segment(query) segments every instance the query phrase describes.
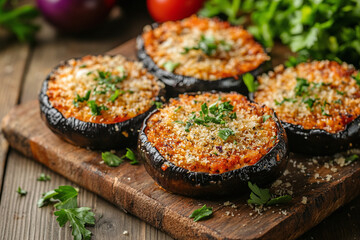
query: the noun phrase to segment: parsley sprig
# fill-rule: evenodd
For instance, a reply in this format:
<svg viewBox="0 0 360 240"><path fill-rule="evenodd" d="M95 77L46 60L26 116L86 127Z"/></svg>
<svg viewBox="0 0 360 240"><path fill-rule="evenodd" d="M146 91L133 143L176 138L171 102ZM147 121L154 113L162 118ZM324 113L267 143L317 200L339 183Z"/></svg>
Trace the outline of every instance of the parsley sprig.
<svg viewBox="0 0 360 240"><path fill-rule="evenodd" d="M131 149L127 148L126 154L121 157L118 156L113 153L109 152L103 152L102 154L102 158L105 163L106 164L111 167L116 167L123 163L123 159L126 159L124 158L131 160L130 163L132 165L138 164L139 163L134 152Z"/></svg>
<svg viewBox="0 0 360 240"><path fill-rule="evenodd" d="M210 207L207 207L206 204L200 208L193 211L189 218L194 218L194 222L208 218L212 215L213 211L211 210L214 208Z"/></svg>
<svg viewBox="0 0 360 240"><path fill-rule="evenodd" d="M37 181L50 181L51 179L51 177L50 176L43 173L41 173L39 177L38 176Z"/></svg>
<svg viewBox="0 0 360 240"><path fill-rule="evenodd" d="M94 101L96 100L91 100L87 102L93 116L97 116L101 115L101 112L109 109L104 105L100 105L100 106Z"/></svg>
<svg viewBox="0 0 360 240"><path fill-rule="evenodd" d="M248 201L249 204L260 205L264 205L268 206L277 204L281 204L290 202L292 199L291 195L287 195L276 197L272 197L270 193L269 189L263 189L259 188L256 184L252 184L251 182L248 182L248 186L251 190L250 198Z"/></svg>
<svg viewBox="0 0 360 240"><path fill-rule="evenodd" d="M8 4L9 1L4 0L0 0L0 28L3 28L16 35L17 39L23 42L27 41L31 41L34 39L34 35L40 27L32 22L39 15L39 11L35 7L31 5L25 5L18 7L14 8Z"/></svg>
<svg viewBox="0 0 360 240"><path fill-rule="evenodd" d="M75 240L87 239L89 240L91 237L91 232L85 228L85 225L95 225L95 216L93 212L91 212L91 208L85 207L78 207L77 200L78 193L78 189L71 186L67 186L65 185L53 190L43 194L42 198L39 199L38 203L38 207L42 207L48 204L53 203L57 203L54 205L57 210L54 213L61 228L68 222L69 222L72 228L72 234Z"/></svg>

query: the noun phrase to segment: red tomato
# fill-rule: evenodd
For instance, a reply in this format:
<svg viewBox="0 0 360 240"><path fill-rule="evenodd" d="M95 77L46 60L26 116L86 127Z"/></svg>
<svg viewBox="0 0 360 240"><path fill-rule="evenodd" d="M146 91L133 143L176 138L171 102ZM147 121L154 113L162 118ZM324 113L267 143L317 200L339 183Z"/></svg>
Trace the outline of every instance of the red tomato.
<svg viewBox="0 0 360 240"><path fill-rule="evenodd" d="M190 16L198 11L202 7L205 0L147 0L147 7L150 14L155 21L159 22L179 20Z"/></svg>

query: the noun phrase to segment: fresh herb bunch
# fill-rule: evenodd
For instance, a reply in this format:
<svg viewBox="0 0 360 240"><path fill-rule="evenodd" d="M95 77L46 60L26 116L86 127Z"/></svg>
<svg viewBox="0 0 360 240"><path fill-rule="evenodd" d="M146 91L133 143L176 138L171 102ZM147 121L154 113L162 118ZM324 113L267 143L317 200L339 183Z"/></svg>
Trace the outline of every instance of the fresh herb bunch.
<svg viewBox="0 0 360 240"><path fill-rule="evenodd" d="M4 0L0 0L0 28L3 28L16 35L17 39L21 41L29 41L33 40L34 34L40 27L33 23L34 18L36 18L39 14L37 9L31 5L24 5L16 8L11 5L10 1Z"/></svg>
<svg viewBox="0 0 360 240"><path fill-rule="evenodd" d="M283 44L288 45L293 52L297 52L301 58L342 60L360 67L360 2L353 0L346 0L342 1L328 0L319 1L309 0L304 0L294 1L290 0L274 1L262 0L250 1L228 0L224 1L216 0L208 0L199 14L210 17L221 14L225 14L230 20L235 13L243 12L251 14L251 21L252 25L248 29L253 35L267 47L272 47L274 44L274 40L279 39Z"/></svg>

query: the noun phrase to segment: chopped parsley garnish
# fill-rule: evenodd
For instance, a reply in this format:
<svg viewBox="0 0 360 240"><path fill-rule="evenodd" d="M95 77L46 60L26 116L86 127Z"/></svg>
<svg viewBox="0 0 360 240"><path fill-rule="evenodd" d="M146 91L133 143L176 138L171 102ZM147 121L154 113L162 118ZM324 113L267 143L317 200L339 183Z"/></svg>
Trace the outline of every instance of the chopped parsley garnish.
<svg viewBox="0 0 360 240"><path fill-rule="evenodd" d="M50 181L51 179L52 178L48 175L43 174L45 173L41 173L39 177L38 176L37 181Z"/></svg>
<svg viewBox="0 0 360 240"><path fill-rule="evenodd" d="M310 85L310 84L307 79L303 78L301 78L297 77L296 79L297 83L295 89L294 88L296 96L303 96L304 94L308 94L308 88Z"/></svg>
<svg viewBox="0 0 360 240"><path fill-rule="evenodd" d="M247 73L245 74L244 74L242 78L243 78L243 82L244 82L249 92L255 92L259 84L254 80L254 76L252 74L248 73Z"/></svg>
<svg viewBox="0 0 360 240"><path fill-rule="evenodd" d="M355 154L354 154L350 156L345 159L346 164L347 163L351 163L359 159L359 155Z"/></svg>
<svg viewBox="0 0 360 240"><path fill-rule="evenodd" d="M176 112L182 108L183 107L179 106L173 111Z"/></svg>
<svg viewBox="0 0 360 240"><path fill-rule="evenodd" d="M90 100L92 101L88 101L88 106L89 106L93 116L97 116L101 115L101 111L108 110L108 108L106 106L102 105L98 106L94 100Z"/></svg>
<svg viewBox="0 0 360 240"><path fill-rule="evenodd" d="M179 120L174 120L176 121L172 121L179 124L186 124L184 122Z"/></svg>
<svg viewBox="0 0 360 240"><path fill-rule="evenodd" d="M180 64L180 63L175 62L177 63L170 61L168 61L164 63L163 66L165 69L166 70L169 72L173 72Z"/></svg>
<svg viewBox="0 0 360 240"><path fill-rule="evenodd" d="M353 75L352 78L356 81L357 85L359 85L360 87L360 71L357 75Z"/></svg>
<svg viewBox="0 0 360 240"><path fill-rule="evenodd" d="M336 89L336 93L340 95L344 95L345 93L345 92L337 90Z"/></svg>
<svg viewBox="0 0 360 240"><path fill-rule="evenodd" d="M198 117L195 112L186 123L185 128L186 133L190 131L189 129L193 124L202 125L208 127L210 123L219 124L223 124L222 125L226 123L225 118L227 117L233 120L237 118L236 113L232 112L234 108L234 106L230 104L230 100L226 102L216 102L208 107L206 103L202 103L200 112ZM229 136L235 133L229 128L225 129L219 130L218 135L221 138L226 141Z"/></svg>
<svg viewBox="0 0 360 240"><path fill-rule="evenodd" d="M225 141L231 136L236 134L234 132L233 130L229 128L224 128L226 129L222 129L218 131L218 136Z"/></svg>
<svg viewBox="0 0 360 240"><path fill-rule="evenodd" d="M281 102L279 102L275 99L274 101L276 106L277 105L281 105L285 102L289 102L294 103L298 101L295 99L288 98L284 98Z"/></svg>
<svg viewBox="0 0 360 240"><path fill-rule="evenodd" d="M205 54L209 56L213 56L218 48L218 44L219 46L220 44L225 51L230 51L231 49L231 45L223 40L217 42L213 36L209 36L201 35L200 39L197 45L192 47L184 47L184 52L183 50L182 54L186 54L187 53L191 50L202 50Z"/></svg>
<svg viewBox="0 0 360 240"><path fill-rule="evenodd" d="M202 207L193 211L189 218L194 218L194 222L196 222L200 220L205 219L212 215L213 211L211 210L214 208L210 207L207 207L206 204Z"/></svg>
<svg viewBox="0 0 360 240"><path fill-rule="evenodd" d="M118 156L110 152L103 152L102 154L102 158L105 163L106 164L111 167L116 167L123 163L123 159L127 158L127 159L131 160L130 164L134 165L139 163L134 153L131 149L127 148L126 154L121 157Z"/></svg>
<svg viewBox="0 0 360 240"><path fill-rule="evenodd" d="M24 190L20 187L19 186L16 192L21 196L25 196L27 193L28 192Z"/></svg>
<svg viewBox="0 0 360 240"><path fill-rule="evenodd" d="M79 68L86 68L88 66L86 64L82 64L84 65L79 66Z"/></svg>
<svg viewBox="0 0 360 240"><path fill-rule="evenodd" d="M249 204L260 205L264 205L268 206L277 204L281 204L290 202L293 198L289 195L286 195L273 198L271 196L269 189L262 189L260 188L255 184L250 183L252 182L248 182L248 186L251 190L250 198L248 201Z"/></svg>
<svg viewBox="0 0 360 240"><path fill-rule="evenodd" d="M84 97L81 97L78 93L75 99L73 101L74 106L77 107L78 107L78 104L79 102L83 102L88 101L91 93L91 90L88 90L85 95Z"/></svg>
<svg viewBox="0 0 360 240"><path fill-rule="evenodd" d="M324 101L322 106L321 107L321 111L322 115L327 116L331 116L331 115L325 112L326 105L331 105L326 101Z"/></svg>
<svg viewBox="0 0 360 240"><path fill-rule="evenodd" d="M188 121L187 120L185 127L185 131L187 132L191 131L188 129L194 124L192 123Z"/></svg>
<svg viewBox="0 0 360 240"><path fill-rule="evenodd" d="M125 71L121 71L123 72L123 76L113 75L112 76L111 72L97 70L97 75L99 75L95 77L94 80L97 81L98 85L94 90L94 93L97 94L105 94L110 91L115 91L118 89L117 84L121 83L127 76L125 73Z"/></svg>
<svg viewBox="0 0 360 240"><path fill-rule="evenodd" d="M340 104L342 104L342 100L340 99L336 99L338 100L334 100L333 103Z"/></svg>
<svg viewBox="0 0 360 240"><path fill-rule="evenodd" d="M269 118L273 117L270 115L263 115L262 118L263 122L266 122Z"/></svg>
<svg viewBox="0 0 360 240"><path fill-rule="evenodd" d="M157 107L155 108L159 109L163 107L163 103L162 102L154 101L153 104Z"/></svg>
<svg viewBox="0 0 360 240"><path fill-rule="evenodd" d="M95 216L93 212L91 212L91 208L85 207L78 207L77 203L78 189L74 188L71 186L59 186L59 188L48 192L43 194L43 197L39 199L38 203L38 207L42 207L50 203L57 203L53 206L58 210L53 213L57 217L57 221L62 228L68 221L72 228L72 234L75 240L87 239L91 239L91 232L85 228L86 223L87 224L95 225Z"/></svg>
<svg viewBox="0 0 360 240"><path fill-rule="evenodd" d="M119 97L120 93L118 89L116 89L114 93L110 96L109 100L112 102L116 102L114 101Z"/></svg>
<svg viewBox="0 0 360 240"><path fill-rule="evenodd" d="M313 108L314 105L316 101L317 100L319 99L310 98L306 98L308 99L303 99L303 100L302 102L306 104L307 104L308 107L312 112Z"/></svg>

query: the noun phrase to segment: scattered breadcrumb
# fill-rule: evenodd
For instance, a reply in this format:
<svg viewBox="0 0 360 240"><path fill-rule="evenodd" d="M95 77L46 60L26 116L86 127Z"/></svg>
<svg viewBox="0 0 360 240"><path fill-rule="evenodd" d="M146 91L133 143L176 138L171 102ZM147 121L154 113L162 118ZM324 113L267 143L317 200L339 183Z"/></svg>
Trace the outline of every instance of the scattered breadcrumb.
<svg viewBox="0 0 360 240"><path fill-rule="evenodd" d="M285 176L286 176L291 173L286 169L283 174Z"/></svg>
<svg viewBox="0 0 360 240"><path fill-rule="evenodd" d="M332 167L330 170L335 173L339 170L335 167Z"/></svg>
<svg viewBox="0 0 360 240"><path fill-rule="evenodd" d="M124 232L123 230L123 235L129 235L129 233L126 229Z"/></svg>
<svg viewBox="0 0 360 240"><path fill-rule="evenodd" d="M282 184L282 180L279 180L279 179L275 181L272 185L272 187L277 187L281 185Z"/></svg>
<svg viewBox="0 0 360 240"><path fill-rule="evenodd" d="M225 206L229 206L233 204L229 201L225 201L227 202L224 202L223 206L224 205Z"/></svg>
<svg viewBox="0 0 360 240"><path fill-rule="evenodd" d="M331 180L333 176L328 174L327 176L326 174L326 181L330 181Z"/></svg>
<svg viewBox="0 0 360 240"><path fill-rule="evenodd" d="M303 196L302 199L301 203L303 204L307 204L307 197Z"/></svg>

